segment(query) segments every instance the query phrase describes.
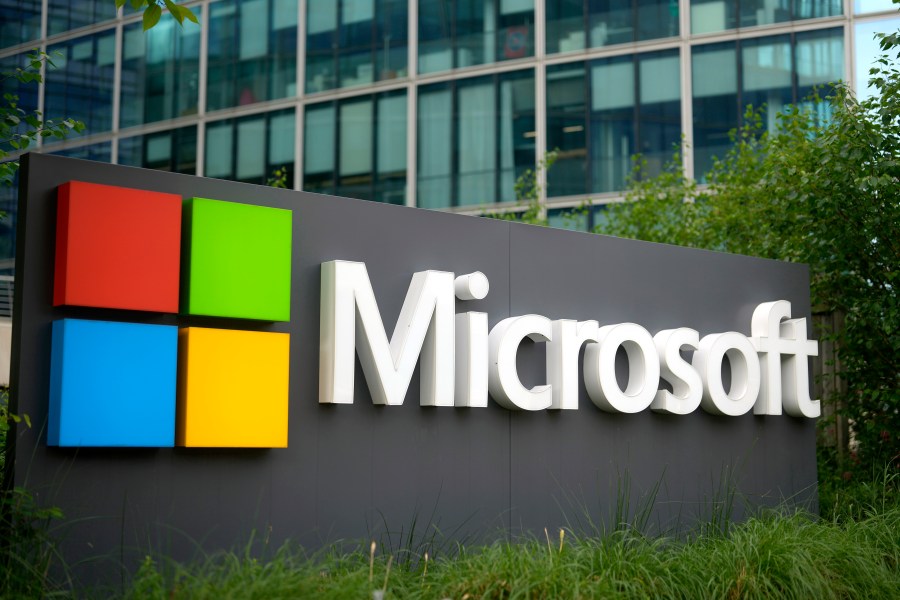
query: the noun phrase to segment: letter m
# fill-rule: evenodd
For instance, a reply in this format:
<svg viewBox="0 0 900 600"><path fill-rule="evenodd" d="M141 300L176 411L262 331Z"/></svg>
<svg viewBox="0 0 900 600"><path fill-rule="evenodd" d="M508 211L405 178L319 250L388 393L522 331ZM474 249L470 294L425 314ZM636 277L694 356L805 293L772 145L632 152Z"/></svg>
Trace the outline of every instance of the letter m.
<svg viewBox="0 0 900 600"><path fill-rule="evenodd" d="M421 357L420 377L421 381L420 404L426 406L454 406L455 308L454 273L438 271L425 271L414 274L390 343L379 311L365 264L360 262L330 261L321 265L319 403L352 404L354 395L355 352L357 352L374 404L401 405L405 398L417 360Z"/></svg>

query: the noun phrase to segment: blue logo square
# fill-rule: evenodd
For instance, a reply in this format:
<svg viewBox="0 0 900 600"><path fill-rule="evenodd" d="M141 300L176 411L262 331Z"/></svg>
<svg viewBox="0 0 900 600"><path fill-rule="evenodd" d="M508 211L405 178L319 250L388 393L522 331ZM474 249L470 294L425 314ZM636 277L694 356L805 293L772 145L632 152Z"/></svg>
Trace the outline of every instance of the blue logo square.
<svg viewBox="0 0 900 600"><path fill-rule="evenodd" d="M170 447L174 446L177 351L177 327L173 326L68 319L53 322L48 437L48 445L72 447L116 446L123 447Z"/></svg>

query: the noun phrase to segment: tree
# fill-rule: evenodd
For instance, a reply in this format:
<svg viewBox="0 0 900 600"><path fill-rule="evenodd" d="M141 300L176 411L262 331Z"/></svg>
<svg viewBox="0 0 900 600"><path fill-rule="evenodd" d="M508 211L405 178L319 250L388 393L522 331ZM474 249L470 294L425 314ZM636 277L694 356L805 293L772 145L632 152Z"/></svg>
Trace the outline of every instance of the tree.
<svg viewBox="0 0 900 600"><path fill-rule="evenodd" d="M818 98L780 114L776 131L763 132L759 110L749 109L740 131L733 134L734 147L711 168L706 186L684 176L678 154L659 177L646 178L639 158L627 194L627 202L610 206L608 222L598 227L600 233L806 263L810 264L812 301L818 310L838 311L847 316L843 331L822 332L836 342L841 375L850 390L844 406L859 445L855 457L865 469L888 462L900 469L900 295L897 290L900 261L900 71L895 67L900 41L897 34L880 36L885 54L871 71L875 97L859 102L845 84L835 84L825 99Z"/></svg>
<svg viewBox="0 0 900 600"><path fill-rule="evenodd" d="M53 137L63 139L72 131L79 133L85 129L83 123L68 118L58 121L44 120L39 110L27 111L19 106L19 99L16 94L6 93L0 103L0 185L12 185L14 177L19 165L17 160L4 161L13 152L24 152L39 138ZM27 55L27 63L10 72L0 73L0 84L12 78L23 84L33 84L38 85L42 82L41 67L45 63L52 68L53 64L50 56L44 52L35 51Z"/></svg>

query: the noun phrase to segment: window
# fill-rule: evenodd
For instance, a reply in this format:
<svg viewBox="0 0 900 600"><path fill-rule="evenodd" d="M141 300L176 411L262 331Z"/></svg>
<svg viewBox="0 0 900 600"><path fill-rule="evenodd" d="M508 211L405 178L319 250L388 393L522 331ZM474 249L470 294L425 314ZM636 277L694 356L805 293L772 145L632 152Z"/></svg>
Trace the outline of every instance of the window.
<svg viewBox="0 0 900 600"><path fill-rule="evenodd" d="M869 71L874 65L875 60L882 55L879 43L875 38L875 33L893 32L900 28L900 17L886 20L856 22L855 27L855 89L860 100L871 97L875 92L874 88L869 85L870 76Z"/></svg>
<svg viewBox="0 0 900 600"><path fill-rule="evenodd" d="M172 19L163 19L152 29L144 32L140 22L124 27L121 93L120 127L126 127L189 115L197 112L199 77L199 50L200 28L188 21L181 27ZM194 11L199 12L200 8L195 6Z"/></svg>
<svg viewBox="0 0 900 600"><path fill-rule="evenodd" d="M649 173L658 173L679 143L681 130L680 76L678 51L672 50L560 65L547 68L547 149L558 149L560 153L557 162L548 172L548 192L552 197L623 190L632 168L632 156L639 153L647 161Z"/></svg>
<svg viewBox="0 0 900 600"><path fill-rule="evenodd" d="M290 109L276 112L220 121L208 124L206 129L205 176L251 183L265 184L273 176L276 169L285 168L288 174L286 183L290 189L293 185L295 111Z"/></svg>
<svg viewBox="0 0 900 600"><path fill-rule="evenodd" d="M790 21L842 15L842 0L691 0L691 30L693 34L714 32L741 27L750 27Z"/></svg>
<svg viewBox="0 0 900 600"><path fill-rule="evenodd" d="M312 92L364 84L407 76L407 55L408 7L407 0L359 0L354 2L331 0L308 0L307 9L306 66L306 92Z"/></svg>
<svg viewBox="0 0 900 600"><path fill-rule="evenodd" d="M17 104L19 108L30 114L38 108L38 98L39 86L36 82L28 83L22 83L14 77L0 79L0 99L8 93L18 97ZM4 73L16 71L15 69L29 66L28 54L21 54L0 59L0 72ZM28 128L24 122L13 128L13 132L22 133ZM9 153L14 150L6 141L0 141L0 147Z"/></svg>
<svg viewBox="0 0 900 600"><path fill-rule="evenodd" d="M406 175L407 103L405 91L357 97L345 100L307 106L305 114L304 171L303 188L307 191L325 193L403 205L405 201Z"/></svg>
<svg viewBox="0 0 900 600"><path fill-rule="evenodd" d="M886 11L896 11L897 9L892 0L854 0L854 12L858 14L863 13L868 13Z"/></svg>
<svg viewBox="0 0 900 600"><path fill-rule="evenodd" d="M297 5L296 0L222 0L210 4L207 107L210 111L296 95Z"/></svg>
<svg viewBox="0 0 900 600"><path fill-rule="evenodd" d="M776 115L788 105L801 103L817 87L822 87L841 79L843 72L843 29L829 29L694 47L692 56L693 82L693 124L695 171L699 178L711 168L714 157L723 157L730 147L729 131L740 126L740 120L747 106L766 107L763 125L769 131L777 125Z"/></svg>
<svg viewBox="0 0 900 600"><path fill-rule="evenodd" d="M111 162L111 142L101 142L77 147L58 150L48 153L54 155L108 163Z"/></svg>
<svg viewBox="0 0 900 600"><path fill-rule="evenodd" d="M41 34L41 0L0 0L0 48L9 47L40 38Z"/></svg>
<svg viewBox="0 0 900 600"><path fill-rule="evenodd" d="M47 118L55 120L70 118L82 121L86 127L85 134L95 134L110 130L112 126L112 105L115 53L115 35L112 30L103 33L79 38L49 48L48 52L53 58L56 68L49 69L46 74L45 97L45 113ZM51 141L52 137L44 140Z"/></svg>
<svg viewBox="0 0 900 600"><path fill-rule="evenodd" d="M531 56L534 54L534 0L419 0L418 47L418 72L428 73Z"/></svg>
<svg viewBox="0 0 900 600"><path fill-rule="evenodd" d="M547 0L547 53L566 52L623 43L675 36L679 33L677 0L626 0L595 2L584 2L580 0Z"/></svg>
<svg viewBox="0 0 900 600"><path fill-rule="evenodd" d="M50 36L115 18L116 10L114 2L107 0L48 0L48 32Z"/></svg>
<svg viewBox="0 0 900 600"><path fill-rule="evenodd" d="M549 209L547 212L548 224L552 227L575 231L590 232L602 222L606 219L606 210L607 206L603 203L598 205L577 206L570 208L563 208Z"/></svg>
<svg viewBox="0 0 900 600"><path fill-rule="evenodd" d="M139 136L124 138L119 141L118 160L120 164L195 175L196 168L197 126L191 126L178 129Z"/></svg>
<svg viewBox="0 0 900 600"><path fill-rule="evenodd" d="M535 148L534 75L532 69L424 86L420 88L418 102L418 206L429 208L472 205L516 201L514 187L516 179L526 169L535 167Z"/></svg>

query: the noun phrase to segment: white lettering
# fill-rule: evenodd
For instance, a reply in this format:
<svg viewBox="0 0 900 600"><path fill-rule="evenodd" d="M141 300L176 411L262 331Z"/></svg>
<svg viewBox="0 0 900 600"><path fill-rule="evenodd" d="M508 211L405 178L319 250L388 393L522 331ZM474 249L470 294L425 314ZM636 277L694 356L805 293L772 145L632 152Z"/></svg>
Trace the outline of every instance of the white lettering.
<svg viewBox="0 0 900 600"><path fill-rule="evenodd" d="M364 262L332 261L323 264L321 274L320 351L320 403L349 404L353 402L354 382L354 348L357 352L374 404L401 405L405 398L416 363L421 353L420 386L420 404L424 406L454 406L454 278L452 272L426 271L414 274L393 334L389 343Z"/></svg>
<svg viewBox="0 0 900 600"><path fill-rule="evenodd" d="M492 329L489 335L490 360L489 383L490 394L496 402L507 409L535 411L549 408L552 402L552 390L550 385L542 385L529 389L525 388L518 377L516 360L520 343L527 337L536 342L548 341L552 339L552 324L548 318L537 315L526 315L502 320Z"/></svg>

